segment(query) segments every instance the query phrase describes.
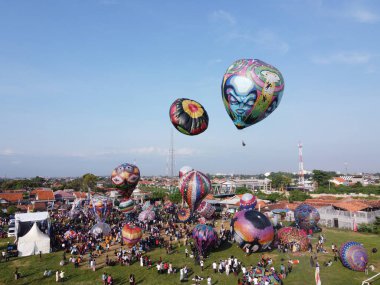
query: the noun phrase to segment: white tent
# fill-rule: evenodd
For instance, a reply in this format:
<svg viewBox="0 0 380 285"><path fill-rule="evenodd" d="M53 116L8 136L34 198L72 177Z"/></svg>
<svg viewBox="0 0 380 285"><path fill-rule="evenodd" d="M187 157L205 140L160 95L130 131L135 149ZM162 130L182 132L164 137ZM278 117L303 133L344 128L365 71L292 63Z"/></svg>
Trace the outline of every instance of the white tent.
<svg viewBox="0 0 380 285"><path fill-rule="evenodd" d="M35 222L33 226L27 234L19 238L18 243L18 250L19 256L28 256L41 253L45 254L50 252L50 240L49 236L41 232L36 223Z"/></svg>

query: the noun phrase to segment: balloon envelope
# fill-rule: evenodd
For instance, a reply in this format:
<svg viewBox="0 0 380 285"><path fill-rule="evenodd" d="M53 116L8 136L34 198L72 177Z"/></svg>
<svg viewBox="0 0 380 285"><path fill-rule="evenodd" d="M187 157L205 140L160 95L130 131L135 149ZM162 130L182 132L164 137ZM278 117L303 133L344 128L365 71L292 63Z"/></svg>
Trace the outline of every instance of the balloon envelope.
<svg viewBox="0 0 380 285"><path fill-rule="evenodd" d="M132 247L141 240L143 234L141 228L138 227L130 224L126 224L122 229L122 235L124 244L131 248Z"/></svg>
<svg viewBox="0 0 380 285"><path fill-rule="evenodd" d="M194 170L187 173L183 176L181 180L180 191L182 196L184 200L188 205L192 212L197 209L202 201L211 190L211 183L208 177L204 174L198 171Z"/></svg>
<svg viewBox="0 0 380 285"><path fill-rule="evenodd" d="M357 271L364 271L366 266L368 262L368 257L366 249L359 243L354 241L350 241L341 245L339 252L341 261L344 266L352 270Z"/></svg>
<svg viewBox="0 0 380 285"><path fill-rule="evenodd" d="M109 198L100 196L96 196L91 199L91 203L90 205L92 212L94 215L97 222L104 222L110 213L113 206L112 202Z"/></svg>
<svg viewBox="0 0 380 285"><path fill-rule="evenodd" d="M138 167L132 164L126 163L124 163L114 169L111 175L111 179L113 184L115 185L121 195L125 198L129 198L136 187L140 179L140 171Z"/></svg>
<svg viewBox="0 0 380 285"><path fill-rule="evenodd" d="M111 229L109 225L105 223L100 222L96 224L95 224L90 231L92 234L97 235L101 234L106 235L110 234L111 233Z"/></svg>
<svg viewBox="0 0 380 285"><path fill-rule="evenodd" d="M221 87L223 102L227 112L233 122L238 129L243 129L259 122L264 119L276 109L280 102L284 91L284 80L280 71L271 65L257 59L242 59L235 62L229 67L224 75Z"/></svg>
<svg viewBox="0 0 380 285"><path fill-rule="evenodd" d="M135 211L135 204L133 200L131 199L126 199L121 201L118 207L119 211L123 212L123 213L127 214L131 213Z"/></svg>
<svg viewBox="0 0 380 285"><path fill-rule="evenodd" d="M215 212L215 207L209 203L205 201L202 201L197 209L197 212L203 217L207 219L211 219L211 218Z"/></svg>
<svg viewBox="0 0 380 285"><path fill-rule="evenodd" d="M143 221L150 221L155 219L155 212L151 210L145 210L141 212L138 217L138 220L142 222Z"/></svg>
<svg viewBox="0 0 380 285"><path fill-rule="evenodd" d="M251 247L253 251L264 250L269 247L272 242L274 238L274 229L271 223L267 217L263 214L257 211L253 210L244 210L236 213L233 218L231 223L234 231L234 240L238 243L240 247Z"/></svg>
<svg viewBox="0 0 380 285"><path fill-rule="evenodd" d="M246 210L255 209L255 207L257 204L257 200L255 196L250 193L247 193L243 194L240 200L240 205L239 210Z"/></svg>
<svg viewBox="0 0 380 285"><path fill-rule="evenodd" d="M216 245L218 238L216 231L210 226L203 224L199 224L194 227L194 228L192 232L192 236L194 240L195 245L200 255L204 255L210 248Z"/></svg>
<svg viewBox="0 0 380 285"><path fill-rule="evenodd" d="M178 217L179 222L185 223L189 221L191 218L191 213L190 209L186 208L182 208L178 211L177 215L177 219Z"/></svg>
<svg viewBox="0 0 380 285"><path fill-rule="evenodd" d="M201 104L193 100L183 98L178 99L171 105L169 113L171 122L176 129L182 133L188 135L197 135L203 132L207 129L209 119L206 111Z"/></svg>
<svg viewBox="0 0 380 285"><path fill-rule="evenodd" d="M179 171L179 178L182 178L182 176L189 172L193 170L194 169L190 166L183 166Z"/></svg>
<svg viewBox="0 0 380 285"><path fill-rule="evenodd" d="M303 229L312 229L316 226L317 226L318 222L320 219L320 215L317 209L307 204L303 203L296 208L294 212L294 217L296 222L302 230Z"/></svg>
<svg viewBox="0 0 380 285"><path fill-rule="evenodd" d="M310 241L305 231L298 229L294 227L286 227L279 229L277 232L277 237L280 243L284 245L290 245L294 243L298 246L299 250L300 251L304 251L308 250L308 246L310 242Z"/></svg>

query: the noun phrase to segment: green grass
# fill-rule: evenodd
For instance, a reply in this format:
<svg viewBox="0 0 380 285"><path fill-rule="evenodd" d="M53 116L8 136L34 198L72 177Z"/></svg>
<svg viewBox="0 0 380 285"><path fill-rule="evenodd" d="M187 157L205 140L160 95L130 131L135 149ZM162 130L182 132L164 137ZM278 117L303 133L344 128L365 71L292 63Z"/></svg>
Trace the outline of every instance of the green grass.
<svg viewBox="0 0 380 285"><path fill-rule="evenodd" d="M79 269L75 269L72 263L63 267L67 277L66 284L101 284L101 275L103 271L112 274L116 284L128 284L129 273L134 273L139 284L179 284L179 274L167 275L169 274L158 275L154 266L149 270L136 263L130 266L120 266L106 267L101 263L97 264L101 267L94 272L87 268L86 261ZM43 278L43 270L47 268L54 271L61 268L59 262L62 256L62 252L43 255L41 260L36 256L20 258L12 258L8 263L0 262L0 284L55 284L55 275L48 278ZM204 277L211 276L214 284L237 284L237 278L232 275L228 276L213 273L211 263L215 260L224 259L231 255L237 256L245 265L255 265L262 254L258 253L246 257L242 250L235 245L225 249L220 249L211 253L210 257L205 262L205 271L200 273L200 267L194 265L193 259L185 258L184 247L180 247L176 253L167 256L164 249L156 249L149 253L154 262L161 258L170 262L176 267L187 265L197 274ZM323 284L360 284L366 277L363 272L355 272L343 267L339 260L330 267L323 267L323 262L333 258L332 253L317 255L321 266L320 276ZM286 285L295 284L299 285L306 284L314 284L314 270L309 263L310 254L304 253L299 255L281 254L274 252L265 254L272 257L276 268L281 264L281 258L288 259L299 259L301 263L293 266L293 272L283 281ZM342 242L352 240L363 243L368 250L374 247L379 247L379 236L375 235L349 232L330 229L322 229L327 240L326 247L330 252L332 242L339 246ZM378 273L380 267L380 253L375 254L369 253L370 263L375 265ZM15 282L13 273L17 266L23 277ZM8 240L0 240L0 248L5 246ZM380 284L380 280L371 284ZM184 284L192 284L191 280ZM113 250L109 255L113 257ZM369 277L375 274L370 272ZM313 243L318 240L314 238ZM203 280L202 284L207 283Z"/></svg>

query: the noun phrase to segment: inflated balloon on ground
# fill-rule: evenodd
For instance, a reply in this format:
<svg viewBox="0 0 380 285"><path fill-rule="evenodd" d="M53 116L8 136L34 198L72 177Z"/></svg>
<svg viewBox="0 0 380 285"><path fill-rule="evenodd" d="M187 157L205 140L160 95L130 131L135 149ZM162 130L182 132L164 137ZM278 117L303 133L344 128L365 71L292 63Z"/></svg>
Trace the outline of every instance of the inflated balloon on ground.
<svg viewBox="0 0 380 285"><path fill-rule="evenodd" d="M170 119L174 127L179 131L184 134L192 136L197 135L203 132L207 129L209 120L207 112L201 104L193 100L184 98L177 99L171 106L169 113Z"/></svg>
<svg viewBox="0 0 380 285"><path fill-rule="evenodd" d="M351 241L349 241L343 244L342 244L339 251L340 259L343 265L348 268L355 271L365 271L365 268L368 262L368 257L367 252L363 245L357 242Z"/></svg>
<svg viewBox="0 0 380 285"><path fill-rule="evenodd" d="M216 231L210 226L203 224L199 224L194 227L194 228L192 232L192 236L194 240L195 245L200 255L203 256L207 253L207 251L217 244L218 238Z"/></svg>
<svg viewBox="0 0 380 285"><path fill-rule="evenodd" d="M277 231L277 238L279 242L283 245L291 245L295 244L297 248L297 251L304 251L308 250L308 248L310 241L305 231L298 229L294 227L283 227Z"/></svg>
<svg viewBox="0 0 380 285"><path fill-rule="evenodd" d="M261 250L264 250L268 248L272 242L274 238L274 229L271 223L267 217L263 214L257 211L253 210L245 210L236 212L231 222L234 232L234 238L241 248L249 247L254 252Z"/></svg>
<svg viewBox="0 0 380 285"><path fill-rule="evenodd" d="M246 210L255 209L255 208L257 204L257 200L255 196L250 193L247 193L243 194L240 200L240 205L239 210Z"/></svg>
<svg viewBox="0 0 380 285"><path fill-rule="evenodd" d="M126 163L124 163L114 169L111 175L111 178L112 182L116 187L121 195L125 198L129 198L136 187L140 179L140 171L138 167L132 164Z"/></svg>
<svg viewBox="0 0 380 285"><path fill-rule="evenodd" d="M224 75L221 88L222 90L222 97L225 108L232 121L238 129L243 129L259 122L271 114L279 106L284 90L284 80L280 71L271 65L257 59L242 59L235 62L229 67Z"/></svg>
<svg viewBox="0 0 380 285"><path fill-rule="evenodd" d="M216 210L214 206L208 202L204 201L202 201L197 209L197 212L203 217L207 219L211 219Z"/></svg>
<svg viewBox="0 0 380 285"><path fill-rule="evenodd" d="M141 240L143 234L141 228L131 224L126 224L122 229L122 236L124 244L130 248L132 247Z"/></svg>
<svg viewBox="0 0 380 285"><path fill-rule="evenodd" d="M307 229L312 229L316 227L320 219L320 215L317 209L312 206L308 204L303 203L296 208L294 212L294 216L296 223L302 229L309 230Z"/></svg>

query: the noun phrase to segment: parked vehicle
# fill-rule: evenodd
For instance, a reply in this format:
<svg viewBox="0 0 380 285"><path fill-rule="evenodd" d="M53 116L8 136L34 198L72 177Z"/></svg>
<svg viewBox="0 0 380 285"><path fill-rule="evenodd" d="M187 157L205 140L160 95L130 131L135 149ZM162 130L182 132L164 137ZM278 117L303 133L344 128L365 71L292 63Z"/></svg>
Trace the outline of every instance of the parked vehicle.
<svg viewBox="0 0 380 285"><path fill-rule="evenodd" d="M8 237L15 237L16 234L15 229L14 227L10 228L8 230Z"/></svg>
<svg viewBox="0 0 380 285"><path fill-rule="evenodd" d="M9 257L17 257L18 255L17 245L15 244L8 244L7 247L7 252Z"/></svg>
<svg viewBox="0 0 380 285"><path fill-rule="evenodd" d="M8 223L9 227L11 224L15 224L15 219L10 219Z"/></svg>

